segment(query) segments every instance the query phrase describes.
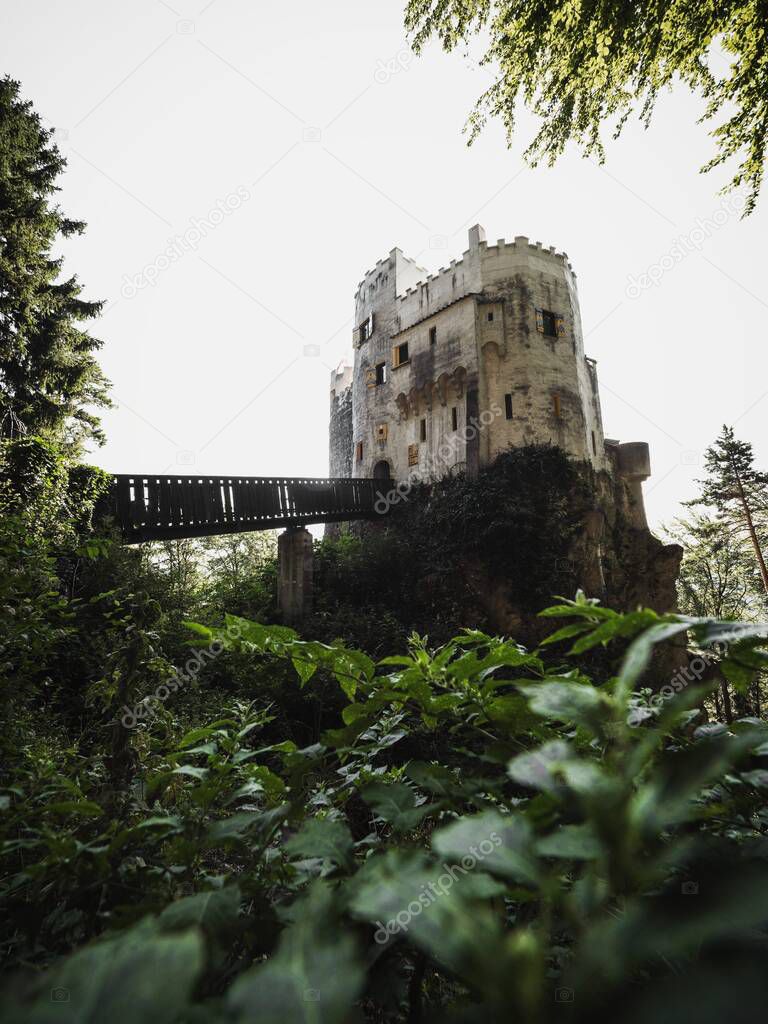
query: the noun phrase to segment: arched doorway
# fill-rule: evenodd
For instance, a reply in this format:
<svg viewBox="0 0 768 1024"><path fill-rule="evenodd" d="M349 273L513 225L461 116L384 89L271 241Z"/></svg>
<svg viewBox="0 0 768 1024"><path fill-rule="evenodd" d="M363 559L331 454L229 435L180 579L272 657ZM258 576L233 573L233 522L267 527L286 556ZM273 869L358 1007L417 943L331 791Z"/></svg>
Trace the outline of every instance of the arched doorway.
<svg viewBox="0 0 768 1024"><path fill-rule="evenodd" d="M378 481L390 481L392 478L391 468L389 462L386 460L380 460L374 465L373 472L373 478Z"/></svg>

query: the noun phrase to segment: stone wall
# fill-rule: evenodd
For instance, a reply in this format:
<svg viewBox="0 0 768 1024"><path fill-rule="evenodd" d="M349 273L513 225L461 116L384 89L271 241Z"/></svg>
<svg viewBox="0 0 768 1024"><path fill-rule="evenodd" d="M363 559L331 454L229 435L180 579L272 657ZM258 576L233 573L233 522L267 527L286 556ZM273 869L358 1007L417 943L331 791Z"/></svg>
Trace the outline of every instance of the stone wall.
<svg viewBox="0 0 768 1024"><path fill-rule="evenodd" d="M353 368L343 365L332 373L329 431L329 477L352 478L353 458L352 395L351 385Z"/></svg>
<svg viewBox="0 0 768 1024"><path fill-rule="evenodd" d="M413 473L424 482L476 464L486 465L507 448L543 443L555 444L574 458L590 462L597 469L611 470L610 458L605 451L595 364L585 357L575 277L566 255L521 236L489 246L479 225L470 230L468 251L432 276L395 249L362 279L355 296L355 346L352 379L352 476L372 476L376 465L386 461L393 478L403 480ZM537 309L550 310L563 320L558 337L548 337L537 330ZM407 346L408 358L399 365L394 349ZM506 395L511 395L512 417L507 416ZM474 436L472 421L479 419L481 428ZM332 427L332 438L341 434Z"/></svg>

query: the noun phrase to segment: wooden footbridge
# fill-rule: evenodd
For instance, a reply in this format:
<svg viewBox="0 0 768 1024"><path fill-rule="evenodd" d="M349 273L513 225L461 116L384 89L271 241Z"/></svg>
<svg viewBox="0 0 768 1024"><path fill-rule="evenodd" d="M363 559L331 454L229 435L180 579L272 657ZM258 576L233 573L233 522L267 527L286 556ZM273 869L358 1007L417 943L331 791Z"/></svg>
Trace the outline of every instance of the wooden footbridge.
<svg viewBox="0 0 768 1024"><path fill-rule="evenodd" d="M391 480L364 478L299 478L181 475L166 476L121 474L113 477L113 509L126 543L188 538L261 530L302 527L312 524L373 518L387 509L383 498L392 487Z"/></svg>

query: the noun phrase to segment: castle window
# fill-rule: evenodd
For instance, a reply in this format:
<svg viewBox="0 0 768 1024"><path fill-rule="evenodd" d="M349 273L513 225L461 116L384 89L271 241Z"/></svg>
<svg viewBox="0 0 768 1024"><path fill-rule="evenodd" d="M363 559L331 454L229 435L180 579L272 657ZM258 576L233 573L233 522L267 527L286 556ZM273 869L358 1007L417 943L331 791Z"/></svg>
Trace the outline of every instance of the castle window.
<svg viewBox="0 0 768 1024"><path fill-rule="evenodd" d="M430 345L435 345L437 340L437 326L432 326L429 331L429 341Z"/></svg>
<svg viewBox="0 0 768 1024"><path fill-rule="evenodd" d="M394 369L408 362L409 360L408 342L405 342L397 345L393 348L393 354L392 363Z"/></svg>
<svg viewBox="0 0 768 1024"><path fill-rule="evenodd" d="M376 436L378 441L383 442L387 441L388 431L388 423L377 424L376 431Z"/></svg>
<svg viewBox="0 0 768 1024"><path fill-rule="evenodd" d="M386 383L386 362L382 362L375 365L375 383L377 387Z"/></svg>
<svg viewBox="0 0 768 1024"><path fill-rule="evenodd" d="M419 461L419 444L412 444L408 446L408 465L410 466L417 465Z"/></svg>
<svg viewBox="0 0 768 1024"><path fill-rule="evenodd" d="M553 408L554 416L559 419L561 416L561 402L560 395L556 393L552 395Z"/></svg>
<svg viewBox="0 0 768 1024"><path fill-rule="evenodd" d="M593 430L591 433L591 437L593 453L596 455L597 453L597 449L595 432Z"/></svg>
<svg viewBox="0 0 768 1024"><path fill-rule="evenodd" d="M507 393L504 397L505 407L505 415L507 420L511 420L513 417L513 412L512 397L511 393Z"/></svg>
<svg viewBox="0 0 768 1024"><path fill-rule="evenodd" d="M362 462L363 458L363 442L361 441L356 444L355 458L357 462Z"/></svg>
<svg viewBox="0 0 768 1024"><path fill-rule="evenodd" d="M373 332L373 314L372 312L364 322L358 327L360 343L367 341L371 336Z"/></svg>
<svg viewBox="0 0 768 1024"><path fill-rule="evenodd" d="M487 321L489 322L493 322L494 318L494 314L492 310L487 313Z"/></svg>
<svg viewBox="0 0 768 1024"><path fill-rule="evenodd" d="M451 411L452 429L455 432L458 428L458 412L457 407L452 407Z"/></svg>
<svg viewBox="0 0 768 1024"><path fill-rule="evenodd" d="M565 333L565 326L563 317L551 311L542 309L536 309L536 326L537 332L549 337L564 337Z"/></svg>
<svg viewBox="0 0 768 1024"><path fill-rule="evenodd" d="M420 419L420 441L425 442L427 438L427 422L425 418Z"/></svg>

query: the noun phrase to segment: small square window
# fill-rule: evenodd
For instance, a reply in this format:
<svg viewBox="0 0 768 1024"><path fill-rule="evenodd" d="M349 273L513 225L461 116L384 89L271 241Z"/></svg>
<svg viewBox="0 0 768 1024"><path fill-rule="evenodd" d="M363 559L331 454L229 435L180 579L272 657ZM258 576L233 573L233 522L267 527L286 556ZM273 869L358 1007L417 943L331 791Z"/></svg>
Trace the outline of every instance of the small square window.
<svg viewBox="0 0 768 1024"><path fill-rule="evenodd" d="M494 318L494 314L492 310L487 313L487 321L489 322L493 322Z"/></svg>
<svg viewBox="0 0 768 1024"><path fill-rule="evenodd" d="M420 419L420 441L425 442L427 438L427 422L425 418Z"/></svg>
<svg viewBox="0 0 768 1024"><path fill-rule="evenodd" d="M376 364L375 370L375 383L377 387L386 383L386 362Z"/></svg>
<svg viewBox="0 0 768 1024"><path fill-rule="evenodd" d="M505 415L507 420L513 419L513 412L512 397L511 393L507 393L504 397L505 405Z"/></svg>
<svg viewBox="0 0 768 1024"><path fill-rule="evenodd" d="M408 343L404 342L394 347L393 352L393 360L392 364L394 369L409 361L409 354Z"/></svg>
<svg viewBox="0 0 768 1024"><path fill-rule="evenodd" d="M435 345L437 340L437 326L432 326L429 331L429 341L430 345Z"/></svg>
<svg viewBox="0 0 768 1024"><path fill-rule="evenodd" d="M388 434L388 424L384 423L377 425L376 430L376 436L378 441L383 442L387 440Z"/></svg>
<svg viewBox="0 0 768 1024"><path fill-rule="evenodd" d="M536 309L536 326L537 332L546 336L557 338L565 336L565 326L563 317L551 311L542 309Z"/></svg>
<svg viewBox="0 0 768 1024"><path fill-rule="evenodd" d="M457 407L452 407L451 412L452 430L455 431L458 429L458 411Z"/></svg>

